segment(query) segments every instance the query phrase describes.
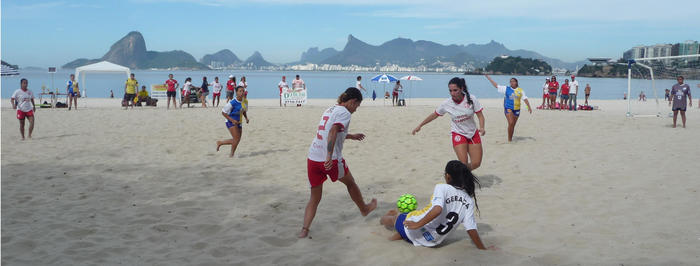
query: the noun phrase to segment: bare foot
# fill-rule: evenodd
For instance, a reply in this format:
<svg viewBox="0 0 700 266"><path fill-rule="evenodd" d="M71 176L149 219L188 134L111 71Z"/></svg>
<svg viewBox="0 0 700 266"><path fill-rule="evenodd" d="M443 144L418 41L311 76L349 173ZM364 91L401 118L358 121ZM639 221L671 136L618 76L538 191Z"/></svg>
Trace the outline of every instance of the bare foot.
<svg viewBox="0 0 700 266"><path fill-rule="evenodd" d="M234 153L232 153L228 156L231 158L235 157L234 156Z"/></svg>
<svg viewBox="0 0 700 266"><path fill-rule="evenodd" d="M221 144L222 146L221 141L216 141L217 145L216 151L218 152L220 148Z"/></svg>
<svg viewBox="0 0 700 266"><path fill-rule="evenodd" d="M676 125L673 125L672 128L676 128Z"/></svg>
<svg viewBox="0 0 700 266"><path fill-rule="evenodd" d="M377 206L377 202L376 198L373 198L369 204L365 205L365 211L361 211L362 216L366 216L374 210Z"/></svg>
<svg viewBox="0 0 700 266"><path fill-rule="evenodd" d="M308 236L309 230L308 228L303 227L301 231L299 232L298 237L299 238L306 238Z"/></svg>

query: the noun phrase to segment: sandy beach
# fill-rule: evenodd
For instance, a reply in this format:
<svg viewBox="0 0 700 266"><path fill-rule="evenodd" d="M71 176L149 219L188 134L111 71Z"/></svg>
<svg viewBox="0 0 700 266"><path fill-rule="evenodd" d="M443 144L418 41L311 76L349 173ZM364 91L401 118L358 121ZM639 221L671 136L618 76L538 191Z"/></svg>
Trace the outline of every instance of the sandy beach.
<svg viewBox="0 0 700 266"><path fill-rule="evenodd" d="M321 114L334 100L311 99L308 106L279 108L277 99L250 99L250 124L244 125L243 138L234 158L229 158L227 147L216 153L216 140L230 137L219 108L166 110L163 99L157 108L144 107L126 111L119 108L119 99L82 99L77 111L37 109L34 139L21 142L15 112L8 106L9 100L2 99L1 171L2 179L2 264L9 265L511 265L700 265L700 152L700 111L695 104L688 110L688 128L671 128L670 107L662 103L662 117L625 117L627 103L621 100L594 100L597 111L522 111L513 143L506 143L506 121L503 115L502 99L484 99L486 126L483 163L475 172L483 184L477 195L481 214L476 218L483 243L499 247L498 251L477 251L462 227L438 248L413 247L406 242L385 240L392 233L379 225L379 217L395 206L395 201L403 192L415 194L421 208L427 204L435 183L441 182L446 161L456 159L449 137L449 118L439 118L413 137L410 133L443 99L413 99L408 107L384 107L382 101L365 100L352 119L350 132L367 134L365 141L345 141L344 156L366 199L377 198L380 206L366 218L361 216L341 183L328 182L308 239L296 239L309 193L305 160ZM636 111L655 112L653 101L633 104ZM531 98L536 106L542 99Z"/></svg>

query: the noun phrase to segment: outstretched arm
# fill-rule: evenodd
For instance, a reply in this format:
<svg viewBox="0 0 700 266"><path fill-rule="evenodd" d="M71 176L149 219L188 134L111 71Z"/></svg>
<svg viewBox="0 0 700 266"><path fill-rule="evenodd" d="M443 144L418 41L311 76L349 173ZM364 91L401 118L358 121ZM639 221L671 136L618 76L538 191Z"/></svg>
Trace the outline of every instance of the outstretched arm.
<svg viewBox="0 0 700 266"><path fill-rule="evenodd" d="M414 230L418 229L420 228L434 219L438 216L439 216L442 211L442 207L437 205L436 205L421 219L417 222L410 221L406 220L404 221L404 225L406 225L407 229Z"/></svg>
<svg viewBox="0 0 700 266"><path fill-rule="evenodd" d="M485 250L486 248L482 242L478 233L477 230L473 229L467 231L474 244L475 244L478 249Z"/></svg>
<svg viewBox="0 0 700 266"><path fill-rule="evenodd" d="M413 135L420 131L421 127L429 123L439 117L437 113L433 112L420 123L412 132Z"/></svg>
<svg viewBox="0 0 700 266"><path fill-rule="evenodd" d="M498 88L498 84L487 74L485 76L490 82L493 86L494 88Z"/></svg>

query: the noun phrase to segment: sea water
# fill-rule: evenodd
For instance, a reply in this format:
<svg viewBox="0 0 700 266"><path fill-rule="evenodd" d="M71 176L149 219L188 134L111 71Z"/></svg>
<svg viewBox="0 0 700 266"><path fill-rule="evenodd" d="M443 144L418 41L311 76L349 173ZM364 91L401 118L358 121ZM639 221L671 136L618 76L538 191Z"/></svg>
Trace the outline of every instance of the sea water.
<svg viewBox="0 0 700 266"><path fill-rule="evenodd" d="M370 79L381 73L355 72L333 72L299 71L295 72L226 70L190 71L132 70L140 85L146 85L148 92L152 84L163 84L171 72L182 86L187 77L191 77L195 86L201 86L203 77L207 77L209 83L213 82L215 77L219 77L219 82L225 85L229 75L234 75L238 81L245 75L248 84L249 98L279 98L278 84L285 75L289 86L297 74L305 81L309 98L335 98L347 88L356 85L356 76L362 76L362 84L368 91L364 96L370 98L373 90L379 98L387 91L391 92L395 84L370 82ZM471 93L478 98L503 98L484 76L455 73L409 73L424 79L420 81L401 80L405 98L445 98L449 97L447 84L452 77L465 78ZM30 89L38 96L43 86L62 93L66 92L66 83L74 70L62 69L52 75L45 70L20 70L20 76L2 76L2 99L10 98L12 93L20 87L20 78L28 78ZM108 98L112 90L116 99L124 95L124 85L127 78L126 74L108 74L86 73L84 83L82 77L79 78L80 88L90 98ZM586 84L592 87L591 99L621 99L627 91L627 78L590 78L582 77L577 79L579 83L579 102L581 102ZM545 76L514 76L529 97L541 99ZM650 80L633 79L631 96L635 100L643 90L649 100L654 98ZM675 84L676 80L655 80L659 98L663 100L665 90ZM495 75L491 77L501 85L509 85L510 76ZM693 90L698 90L699 80L686 80ZM410 74L408 73L385 73L399 78ZM557 79L561 85L568 76L558 76Z"/></svg>

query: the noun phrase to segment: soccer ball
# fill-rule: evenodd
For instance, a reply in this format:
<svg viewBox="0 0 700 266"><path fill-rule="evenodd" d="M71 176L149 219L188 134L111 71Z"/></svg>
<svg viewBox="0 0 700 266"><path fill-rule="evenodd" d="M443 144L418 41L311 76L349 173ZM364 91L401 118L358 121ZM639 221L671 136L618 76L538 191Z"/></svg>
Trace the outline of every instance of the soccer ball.
<svg viewBox="0 0 700 266"><path fill-rule="evenodd" d="M402 195L401 195L396 204L399 211L399 212L403 213L407 213L412 211L416 209L417 205L417 202L415 198L412 194L404 194Z"/></svg>

